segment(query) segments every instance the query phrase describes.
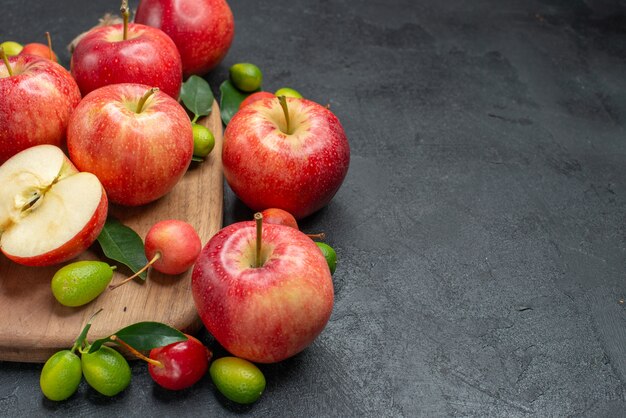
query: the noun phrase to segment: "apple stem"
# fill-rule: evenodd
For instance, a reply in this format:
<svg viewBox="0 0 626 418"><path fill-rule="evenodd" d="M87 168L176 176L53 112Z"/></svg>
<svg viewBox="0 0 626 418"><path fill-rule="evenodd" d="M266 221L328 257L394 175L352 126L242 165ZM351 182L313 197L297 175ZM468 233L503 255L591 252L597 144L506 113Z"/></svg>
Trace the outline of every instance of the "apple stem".
<svg viewBox="0 0 626 418"><path fill-rule="evenodd" d="M50 34L47 30L45 33L47 39L49 51L50 59L52 61L54 61L54 54L52 48L52 43Z"/></svg>
<svg viewBox="0 0 626 418"><path fill-rule="evenodd" d="M129 16L130 14L127 0L122 0L120 11L122 15L123 21L123 40L127 40L128 32L128 26Z"/></svg>
<svg viewBox="0 0 626 418"><path fill-rule="evenodd" d="M256 222L256 247L255 268L261 267L261 257L262 237L262 233L263 215L258 212L254 214L254 218Z"/></svg>
<svg viewBox="0 0 626 418"><path fill-rule="evenodd" d="M286 122L286 134L291 134L290 120L288 108L287 101L285 96L279 96L278 98L281 106L283 110Z"/></svg>
<svg viewBox="0 0 626 418"><path fill-rule="evenodd" d="M324 241L326 237L325 233L323 232L315 234L306 234L309 238L313 239L317 239L321 241Z"/></svg>
<svg viewBox="0 0 626 418"><path fill-rule="evenodd" d="M148 363L153 365L157 367L165 367L162 363L156 360L147 357L131 346L122 340L116 335L111 335L110 340L120 345L138 358L147 362Z"/></svg>
<svg viewBox="0 0 626 418"><path fill-rule="evenodd" d="M131 276L114 285L109 285L109 290L113 290L121 286L139 276L139 275L145 271L161 257L161 255L158 251L153 258L141 269Z"/></svg>
<svg viewBox="0 0 626 418"><path fill-rule="evenodd" d="M159 88L155 87L153 87L146 92L139 101L137 107L136 113L140 113L142 112L146 102L152 95L159 91Z"/></svg>
<svg viewBox="0 0 626 418"><path fill-rule="evenodd" d="M9 76L13 76L13 71L5 52L2 46L0 46L0 57L3 61L7 69Z"/></svg>

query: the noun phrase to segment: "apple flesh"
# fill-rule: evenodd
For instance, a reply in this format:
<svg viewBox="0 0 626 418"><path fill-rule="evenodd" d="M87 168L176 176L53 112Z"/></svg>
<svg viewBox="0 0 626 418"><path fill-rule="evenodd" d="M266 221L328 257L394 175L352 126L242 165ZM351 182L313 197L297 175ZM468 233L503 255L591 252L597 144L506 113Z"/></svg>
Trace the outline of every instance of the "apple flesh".
<svg viewBox="0 0 626 418"><path fill-rule="evenodd" d="M56 264L73 258L90 246L95 240L103 227L107 216L108 203L105 191L97 177L91 173L79 172L66 156L60 148L50 145L39 145L27 149L15 155L0 167L0 250L10 259L18 263L31 266L39 266Z"/></svg>
<svg viewBox="0 0 626 418"><path fill-rule="evenodd" d="M31 55L21 55L7 58L13 75L9 75L9 71L1 59L0 62L0 164L20 151L38 144L64 145L68 123L71 113L81 100L80 91L70 73L61 66L47 59Z"/></svg>
<svg viewBox="0 0 626 418"><path fill-rule="evenodd" d="M278 98L266 98L244 107L235 114L225 130L222 156L225 178L235 194L250 208L257 211L272 207L286 210L298 220L311 214L326 205L339 189L348 171L350 151L345 133L337 117L328 109L314 102L305 99L285 98L289 115L289 127L286 121L284 111Z"/></svg>
<svg viewBox="0 0 626 418"><path fill-rule="evenodd" d="M85 35L76 46L71 58L70 68L83 96L96 89L106 85L122 83L138 83L153 86L174 98L178 98L182 82L182 68L180 55L171 39L161 30L143 25L130 23L127 28L127 39L123 38L124 24L119 24L94 28Z"/></svg>
<svg viewBox="0 0 626 418"><path fill-rule="evenodd" d="M202 75L214 68L221 62L228 52L234 36L234 19L231 9L225 0L140 0L135 17L135 22L161 29L170 36L180 52L184 78L194 75Z"/></svg>
<svg viewBox="0 0 626 418"><path fill-rule="evenodd" d="M151 266L162 273L173 275L182 273L188 270L196 260L202 248L201 241L195 229L189 224L183 221L177 220L164 220L157 223L151 227L146 236L145 241L145 253L148 260L158 257L156 261Z"/></svg>
<svg viewBox="0 0 626 418"><path fill-rule="evenodd" d="M208 330L224 348L234 355L257 363L269 363L281 361L305 349L321 332L329 320L332 311L334 296L332 280L326 260L313 241L296 229L281 225L263 224L262 234L261 267L255 267L256 251L256 224L249 221L229 225L217 233L204 248L195 264L192 276L192 294L201 319Z"/></svg>
<svg viewBox="0 0 626 418"><path fill-rule="evenodd" d="M140 110L138 108L140 100L151 88L138 84L114 84L95 90L84 98L76 108L69 122L67 143L70 157L79 170L92 172L98 177L104 186L111 201L123 205L136 206L149 203L167 194L184 175L191 161L193 150L193 136L192 127L186 112L178 102L168 95L158 91L148 98Z"/></svg>

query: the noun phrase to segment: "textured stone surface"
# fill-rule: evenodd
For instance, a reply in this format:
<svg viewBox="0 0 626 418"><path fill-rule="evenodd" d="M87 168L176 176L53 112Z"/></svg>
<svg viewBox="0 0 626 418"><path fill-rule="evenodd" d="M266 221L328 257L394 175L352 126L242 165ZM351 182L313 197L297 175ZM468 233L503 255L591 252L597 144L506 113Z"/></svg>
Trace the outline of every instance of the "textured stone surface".
<svg viewBox="0 0 626 418"><path fill-rule="evenodd" d="M70 401L54 404L43 399L38 387L39 365L0 362L0 416L69 415L237 415L242 412L256 416L616 416L624 414L626 363L626 283L626 1L545 0L541 1L294 0L230 1L237 24L234 44L224 63L207 77L216 92L230 65L244 61L256 63L264 72L266 91L290 85L318 103L329 103L346 128L352 149L352 162L346 182L328 207L300 223L306 232L325 231L340 260L334 280L337 301L330 323L316 343L300 355L279 364L261 367L268 380L267 393L252 407L235 407L216 394L208 375L197 386L176 394L156 388L142 363L133 363L133 384L113 400L101 397L83 383ZM69 65L69 53L58 50L105 12L118 9L110 0L45 2L4 0L0 23L2 38L23 42L43 41L43 31L50 30L63 64ZM224 223L228 224L251 215L227 188ZM219 356L223 352L205 332L200 336Z"/></svg>

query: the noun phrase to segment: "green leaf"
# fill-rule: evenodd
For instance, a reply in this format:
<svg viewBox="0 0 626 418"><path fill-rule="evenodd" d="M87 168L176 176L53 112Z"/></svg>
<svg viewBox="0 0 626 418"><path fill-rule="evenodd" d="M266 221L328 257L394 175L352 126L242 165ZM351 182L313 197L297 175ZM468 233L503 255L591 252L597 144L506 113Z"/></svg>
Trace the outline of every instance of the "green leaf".
<svg viewBox="0 0 626 418"><path fill-rule="evenodd" d="M127 344L139 351L144 351L178 342L187 340L187 337L180 331L165 324L157 322L140 322L126 327L107 337L94 341L89 350L89 354L97 351L104 343L111 342L115 342L110 338L114 335Z"/></svg>
<svg viewBox="0 0 626 418"><path fill-rule="evenodd" d="M229 123L235 113L237 112L242 101L251 94L261 90L261 89L248 93L243 92L239 90L228 80L225 80L220 86L220 91L221 95L220 100L220 108L222 121L226 125Z"/></svg>
<svg viewBox="0 0 626 418"><path fill-rule="evenodd" d="M139 235L133 230L116 219L109 216L105 225L97 239L105 255L109 258L127 266L135 273L144 267L148 262L145 253L143 241ZM144 272L138 276L144 280L147 278L147 272Z"/></svg>
<svg viewBox="0 0 626 418"><path fill-rule="evenodd" d="M180 97L187 109L196 115L196 117L206 116L210 114L213 105L214 97L208 82L199 76L191 75L187 81L183 83L180 94Z"/></svg>

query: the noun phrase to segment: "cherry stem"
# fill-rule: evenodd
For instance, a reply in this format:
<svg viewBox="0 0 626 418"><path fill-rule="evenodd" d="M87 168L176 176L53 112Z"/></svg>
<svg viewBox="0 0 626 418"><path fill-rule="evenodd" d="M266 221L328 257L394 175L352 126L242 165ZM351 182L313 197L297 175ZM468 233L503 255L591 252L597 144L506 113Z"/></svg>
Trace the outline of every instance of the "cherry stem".
<svg viewBox="0 0 626 418"><path fill-rule="evenodd" d="M157 252L153 258L141 269L131 276L114 285L109 285L109 290L113 290L121 286L137 277L142 273L145 271L161 257L161 254Z"/></svg>
<svg viewBox="0 0 626 418"><path fill-rule="evenodd" d="M284 96L279 96L278 98L284 113L286 122L286 134L290 134L292 133L290 127L290 120L288 107L286 97Z"/></svg>
<svg viewBox="0 0 626 418"><path fill-rule="evenodd" d="M7 69L9 76L13 76L13 71L5 52L2 46L0 46L0 57L3 61Z"/></svg>
<svg viewBox="0 0 626 418"><path fill-rule="evenodd" d="M306 234L309 238L313 239L317 239L323 241L325 240L326 236L324 232L320 232L322 233L312 234Z"/></svg>
<svg viewBox="0 0 626 418"><path fill-rule="evenodd" d="M47 30L45 33L47 39L49 51L50 59L52 61L54 61L54 54L52 48L52 43L50 34Z"/></svg>
<svg viewBox="0 0 626 418"><path fill-rule="evenodd" d="M159 88L155 87L153 87L146 92L139 101L137 107L136 113L140 113L142 112L146 102L152 95L159 91Z"/></svg>
<svg viewBox="0 0 626 418"><path fill-rule="evenodd" d="M120 345L138 358L147 362L148 363L153 365L157 367L165 367L162 363L156 360L147 357L131 346L122 340L116 335L111 335L110 340Z"/></svg>
<svg viewBox="0 0 626 418"><path fill-rule="evenodd" d="M127 0L123 0L121 6L120 11L122 15L123 21L123 40L127 40L128 32L128 26L129 16L130 14Z"/></svg>
<svg viewBox="0 0 626 418"><path fill-rule="evenodd" d="M262 236L262 231L263 215L258 212L254 214L254 218L256 222L256 249L255 266L256 268L261 267L261 258Z"/></svg>

